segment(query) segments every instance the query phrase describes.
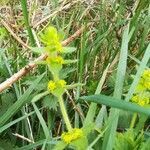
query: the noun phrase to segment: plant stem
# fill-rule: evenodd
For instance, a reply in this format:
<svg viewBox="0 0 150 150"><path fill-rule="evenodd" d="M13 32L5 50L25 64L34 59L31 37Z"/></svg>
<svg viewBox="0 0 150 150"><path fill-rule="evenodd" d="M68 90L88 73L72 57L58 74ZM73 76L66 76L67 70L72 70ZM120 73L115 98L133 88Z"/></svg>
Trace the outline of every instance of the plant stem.
<svg viewBox="0 0 150 150"><path fill-rule="evenodd" d="M63 117L64 120L66 124L66 126L69 132L70 131L72 130L72 127L67 113L66 110L62 96L61 95L58 99L58 100L60 107Z"/></svg>
<svg viewBox="0 0 150 150"><path fill-rule="evenodd" d="M137 113L134 113L134 114L131 121L130 128L131 130L134 126L137 118Z"/></svg>
<svg viewBox="0 0 150 150"><path fill-rule="evenodd" d="M35 40L33 35L32 30L30 26L28 14L27 7L27 0L21 0L21 4L24 18L26 29L27 27L27 30L31 44L31 46L35 46Z"/></svg>

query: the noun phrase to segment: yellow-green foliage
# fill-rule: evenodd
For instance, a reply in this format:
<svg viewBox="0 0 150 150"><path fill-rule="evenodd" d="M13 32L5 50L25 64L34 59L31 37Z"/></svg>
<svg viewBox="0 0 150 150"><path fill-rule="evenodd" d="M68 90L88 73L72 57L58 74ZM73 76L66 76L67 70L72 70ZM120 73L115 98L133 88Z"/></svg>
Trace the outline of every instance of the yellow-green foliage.
<svg viewBox="0 0 150 150"><path fill-rule="evenodd" d="M145 106L149 104L150 102L150 69L147 69L147 71L146 69L140 79L139 83L137 87L134 95L131 100L133 102L139 104L137 105Z"/></svg>

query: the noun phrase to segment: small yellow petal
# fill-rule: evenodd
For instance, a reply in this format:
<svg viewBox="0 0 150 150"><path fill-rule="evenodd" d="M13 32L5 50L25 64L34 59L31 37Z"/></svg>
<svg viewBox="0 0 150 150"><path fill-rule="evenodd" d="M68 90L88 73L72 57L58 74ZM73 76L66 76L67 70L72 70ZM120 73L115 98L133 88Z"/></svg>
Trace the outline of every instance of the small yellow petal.
<svg viewBox="0 0 150 150"><path fill-rule="evenodd" d="M61 137L64 142L68 144L75 140L79 139L79 138L83 137L83 133L82 129L74 128L74 129L66 133L66 132L63 133Z"/></svg>
<svg viewBox="0 0 150 150"><path fill-rule="evenodd" d="M48 89L50 92L56 89L56 83L55 82L51 80L51 81L48 82Z"/></svg>
<svg viewBox="0 0 150 150"><path fill-rule="evenodd" d="M64 88L66 84L66 81L64 80L59 80L58 83L62 88Z"/></svg>

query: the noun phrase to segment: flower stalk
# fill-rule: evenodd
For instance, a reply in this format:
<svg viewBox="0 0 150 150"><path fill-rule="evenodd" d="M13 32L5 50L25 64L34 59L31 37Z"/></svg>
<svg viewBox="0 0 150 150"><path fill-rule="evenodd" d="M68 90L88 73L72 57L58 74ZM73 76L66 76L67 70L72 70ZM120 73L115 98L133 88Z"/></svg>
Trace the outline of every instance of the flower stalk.
<svg viewBox="0 0 150 150"><path fill-rule="evenodd" d="M62 114L64 120L67 128L69 132L70 131L72 130L72 127L67 113L64 103L62 96L61 95L58 99L59 104Z"/></svg>
<svg viewBox="0 0 150 150"><path fill-rule="evenodd" d="M61 43L60 40L61 38L54 27L50 26L45 31L41 36L41 40L46 46L43 52L47 54L48 56L44 64L46 64L53 77L53 80L50 80L47 87L48 91L56 97L57 97L59 105L66 127L68 131L72 131L73 128L72 127L68 116L67 111L64 104L63 95L68 86L73 88L72 85L65 85L67 84L65 80L62 80L60 76L60 72L62 69L64 64L73 63L77 62L75 61L77 60L64 60L63 56L61 54L65 52L65 48L63 48ZM69 53L70 51L66 52Z"/></svg>

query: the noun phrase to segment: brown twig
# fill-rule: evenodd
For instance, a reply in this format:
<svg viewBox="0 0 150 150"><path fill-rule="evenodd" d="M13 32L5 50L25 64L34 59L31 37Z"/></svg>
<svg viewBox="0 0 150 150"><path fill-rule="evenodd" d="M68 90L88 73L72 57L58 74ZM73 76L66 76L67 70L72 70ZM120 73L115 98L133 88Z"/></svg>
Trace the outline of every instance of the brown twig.
<svg viewBox="0 0 150 150"><path fill-rule="evenodd" d="M21 77L25 75L35 67L37 66L37 62L43 60L44 60L48 57L46 56L48 55L44 54L42 55L36 59L35 58L34 62L30 62L29 64L24 67L19 71L13 75L8 79L2 83L0 85L0 92L1 92L6 89L12 86L12 84L19 80ZM71 42L80 35L83 31L84 27L83 27L78 30L71 36L67 39L62 42L62 45L65 46Z"/></svg>

